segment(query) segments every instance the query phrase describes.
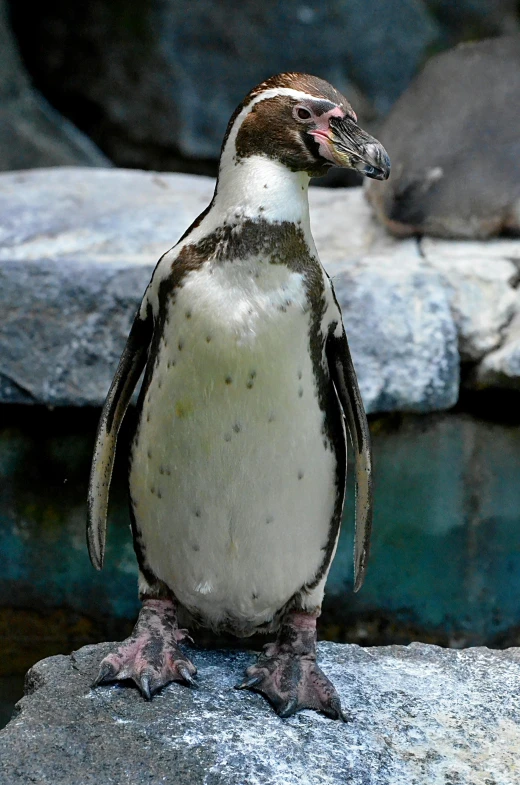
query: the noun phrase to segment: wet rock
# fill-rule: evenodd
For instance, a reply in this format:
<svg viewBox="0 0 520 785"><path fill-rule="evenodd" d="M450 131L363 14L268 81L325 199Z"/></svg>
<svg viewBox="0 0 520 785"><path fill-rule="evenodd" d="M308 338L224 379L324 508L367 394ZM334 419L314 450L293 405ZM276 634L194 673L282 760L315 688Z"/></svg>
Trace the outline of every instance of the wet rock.
<svg viewBox="0 0 520 785"><path fill-rule="evenodd" d="M378 135L388 151L392 162L392 178L381 187L369 186L369 195L385 225L393 232L402 236L416 233L454 238L481 239L507 232L520 232L520 144L517 133L511 131L517 127L517 108L520 103L520 34L459 46L428 61L425 68L394 106Z"/></svg>
<svg viewBox="0 0 520 785"><path fill-rule="evenodd" d="M212 197L213 180L183 175L159 175L140 172L69 169L4 175L0 179L0 209L3 219L0 238L0 302L4 319L0 328L0 398L8 402L38 402L53 405L99 405L104 399L126 339L132 319L158 258L170 248ZM337 286L367 407L370 411L443 409L455 403L458 386L457 335L439 274L424 268L416 244L389 242L375 224L358 188L354 193L311 188L311 208L320 254L333 275L338 274ZM375 259L374 249L383 254Z"/></svg>
<svg viewBox="0 0 520 785"><path fill-rule="evenodd" d="M110 166L110 162L89 139L56 111L31 85L20 58L8 21L6 2L0 0L0 170L24 169L33 167L61 165Z"/></svg>
<svg viewBox="0 0 520 785"><path fill-rule="evenodd" d="M136 5L98 0L77 7L61 0L41 4L32 0L17 0L13 5L13 20L26 59L39 87L120 165L169 170L179 165L179 156L217 159L229 116L252 87L273 74L286 70L314 72L344 90L363 115L363 103L385 112L409 83L439 35L438 24L420 0L398 0L383 4L376 0L352 0L347 3L289 0L283 3L233 2L179 4L173 0L154 0Z"/></svg>
<svg viewBox="0 0 520 785"><path fill-rule="evenodd" d="M26 693L13 720L0 734L0 779L4 785L26 782L51 782L55 785L98 783L177 783L294 783L381 785L392 783L458 782L462 785L510 785L519 778L518 748L520 741L520 650L492 651L484 648L455 651L422 644L364 649L351 645L322 643L319 647L320 664L335 683L350 721L344 725L307 711L286 720L279 719L261 696L231 689L253 658L251 653L195 650L189 654L197 661L199 691L173 684L148 703L134 689L117 687L89 689L101 658L109 651L109 645L88 646L69 656L55 656L36 664L27 675Z"/></svg>

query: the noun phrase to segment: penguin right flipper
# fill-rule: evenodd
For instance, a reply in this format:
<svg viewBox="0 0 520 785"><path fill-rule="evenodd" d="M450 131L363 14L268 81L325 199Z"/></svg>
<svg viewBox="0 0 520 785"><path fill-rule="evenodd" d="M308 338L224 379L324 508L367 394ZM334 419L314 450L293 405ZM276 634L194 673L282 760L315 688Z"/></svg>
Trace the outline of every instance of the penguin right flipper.
<svg viewBox="0 0 520 785"><path fill-rule="evenodd" d="M100 571L104 561L108 499L119 429L136 385L145 366L153 331L153 316L149 307L143 319L139 312L136 316L114 378L103 407L97 433L89 482L87 524L87 541L90 558L94 567Z"/></svg>
<svg viewBox="0 0 520 785"><path fill-rule="evenodd" d="M329 369L338 397L346 419L355 455L356 514L354 556L354 591L358 591L363 585L369 553L373 511L372 462L370 432L345 331L340 336L330 335L327 340L326 351Z"/></svg>

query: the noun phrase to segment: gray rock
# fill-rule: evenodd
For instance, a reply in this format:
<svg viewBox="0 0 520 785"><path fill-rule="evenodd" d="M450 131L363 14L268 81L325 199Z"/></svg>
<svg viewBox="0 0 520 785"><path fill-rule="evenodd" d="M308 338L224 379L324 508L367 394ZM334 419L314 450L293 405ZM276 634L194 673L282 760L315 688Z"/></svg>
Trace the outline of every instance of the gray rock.
<svg viewBox="0 0 520 785"><path fill-rule="evenodd" d="M463 45L429 60L424 70L394 106L378 135L388 151L392 162L392 178L380 188L370 186L369 194L381 218L389 229L399 235L418 233L438 236L481 239L508 231L520 232L520 137L516 131L518 123L517 108L520 104L520 34Z"/></svg>
<svg viewBox="0 0 520 785"><path fill-rule="evenodd" d="M359 110L359 91L380 111L386 111L408 84L441 32L421 0L398 0L383 4L377 0L324 3L317 0L260 3L247 0L238 5L232 0L184 4L169 0L154 0L131 8L124 3L95 0L81 6L60 2L40 4L27 0L13 2L13 19L25 57L41 88L63 112L71 111L71 118L94 139L118 165L171 170L179 165L179 156L217 158L229 115L253 86L275 73L290 70L314 72L344 90Z"/></svg>
<svg viewBox="0 0 520 785"><path fill-rule="evenodd" d="M421 644L364 649L357 646L323 643L319 647L320 663L337 687L350 721L344 725L307 711L285 721L277 717L261 696L231 689L253 658L252 653L193 651L199 671L199 691L172 685L148 703L134 689L117 687L90 689L99 661L109 651L109 643L86 647L69 656L56 656L40 662L29 671L26 681L27 694L18 705L19 712L0 734L0 780L3 785L32 782L59 785L169 783L177 785L267 783L271 784L356 785L416 785L454 783L458 785L512 785L520 777L518 750L520 743L520 650L494 651L482 648L457 651Z"/></svg>
<svg viewBox="0 0 520 785"><path fill-rule="evenodd" d="M0 305L3 316L0 332L0 400L44 403L50 405L99 405L104 399L135 312L157 259L173 244L210 200L214 183L209 179L183 175L159 175L133 171L62 169L0 175ZM311 206L320 254L334 276L338 272L337 286L367 408L372 412L399 409L425 411L449 407L456 401L458 386L457 335L440 275L424 267L415 243L389 243L375 225L359 191L311 189ZM385 249L385 257L375 257L374 249Z"/></svg>
<svg viewBox="0 0 520 785"><path fill-rule="evenodd" d="M463 361L477 361L500 345L503 340L504 332L519 308L520 302L515 288L519 280L518 263L520 259L520 241L494 240L485 242L451 241L424 239L421 244L421 250L426 262L440 274L448 294L459 337L459 350Z"/></svg>
<svg viewBox="0 0 520 785"><path fill-rule="evenodd" d="M506 332L502 345L485 357L475 370L471 381L477 388L486 388L493 387L505 389L520 389L520 297L517 292L516 313Z"/></svg>
<svg viewBox="0 0 520 785"><path fill-rule="evenodd" d="M32 88L22 63L8 22L6 3L0 0L0 170L24 169L33 167L63 165L110 166L110 162L89 139L56 111L51 106L39 93Z"/></svg>
<svg viewBox="0 0 520 785"><path fill-rule="evenodd" d="M344 271L333 278L338 299L341 306L363 398L368 412L395 411L429 411L448 408L457 402L459 382L459 358L457 346L457 333L446 292L440 276L426 267L417 253L406 255L398 251L393 254L368 255L344 267Z"/></svg>

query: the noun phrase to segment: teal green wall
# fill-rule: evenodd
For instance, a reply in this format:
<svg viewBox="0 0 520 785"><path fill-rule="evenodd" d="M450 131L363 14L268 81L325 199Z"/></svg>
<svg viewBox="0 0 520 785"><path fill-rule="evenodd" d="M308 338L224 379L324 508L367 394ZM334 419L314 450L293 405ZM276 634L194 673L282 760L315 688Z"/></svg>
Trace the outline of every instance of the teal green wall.
<svg viewBox="0 0 520 785"><path fill-rule="evenodd" d="M520 626L520 428L488 424L464 414L381 419L372 423L375 460L376 502L372 553L365 585L357 595L352 594L352 494L350 490L339 548L329 579L323 624L343 638L366 622L384 618L389 625L388 640L393 628L403 634L460 645L468 643L496 643ZM0 579L0 606L33 610L67 608L91 617L133 618L137 610L135 561L128 529L123 461L116 472L111 506L107 553L104 572L96 573L88 560L84 532L86 485L97 411L47 411L8 407L16 415L0 429L0 549L3 564Z"/></svg>

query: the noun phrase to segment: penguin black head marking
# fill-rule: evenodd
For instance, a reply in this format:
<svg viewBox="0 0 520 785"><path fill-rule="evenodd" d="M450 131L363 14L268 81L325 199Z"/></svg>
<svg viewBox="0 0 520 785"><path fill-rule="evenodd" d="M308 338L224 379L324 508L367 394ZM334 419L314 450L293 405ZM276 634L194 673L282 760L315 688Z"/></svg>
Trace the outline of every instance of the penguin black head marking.
<svg viewBox="0 0 520 785"><path fill-rule="evenodd" d="M303 171L312 176L322 176L330 166L354 168L372 178L385 179L389 176L390 162L387 153L379 142L358 126L356 115L346 98L327 82L314 76L296 73L285 73L273 77L254 88L235 112L230 121L223 145L223 161L227 152L232 153L234 166L238 166L250 156L261 156L279 161L292 171Z"/></svg>

